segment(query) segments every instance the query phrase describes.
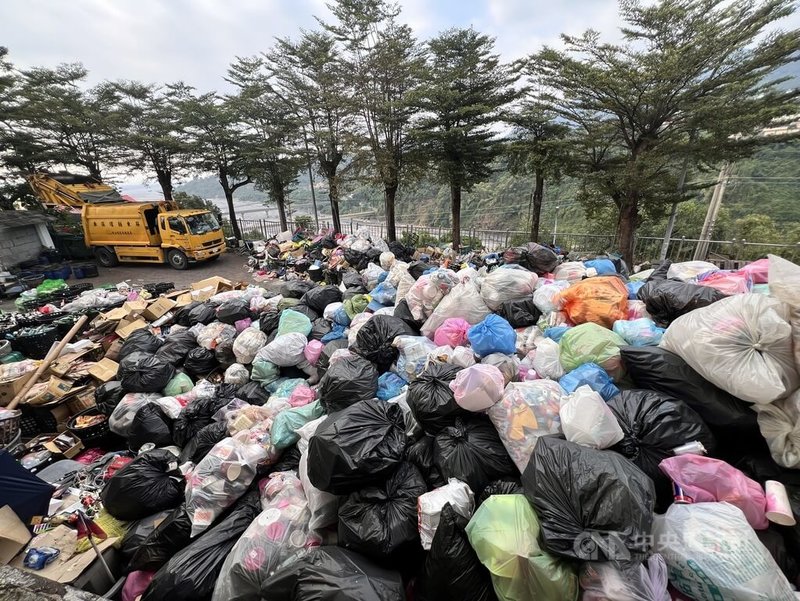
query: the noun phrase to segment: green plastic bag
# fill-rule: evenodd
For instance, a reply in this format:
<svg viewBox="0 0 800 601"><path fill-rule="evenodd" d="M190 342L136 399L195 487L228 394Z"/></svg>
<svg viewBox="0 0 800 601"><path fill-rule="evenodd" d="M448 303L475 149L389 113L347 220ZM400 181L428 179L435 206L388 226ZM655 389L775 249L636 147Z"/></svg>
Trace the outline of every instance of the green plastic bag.
<svg viewBox="0 0 800 601"><path fill-rule="evenodd" d="M261 384L269 394L279 398L284 398L288 399L295 388L306 383L306 381L302 378L293 378L281 377L269 384Z"/></svg>
<svg viewBox="0 0 800 601"><path fill-rule="evenodd" d="M309 335L312 329L312 325L310 320L305 314L288 309L281 312L276 337L284 334L293 333L302 333L305 337Z"/></svg>
<svg viewBox="0 0 800 601"><path fill-rule="evenodd" d="M187 392L191 391L194 385L191 379L186 373L178 372L167 384L163 390L164 396L174 397Z"/></svg>
<svg viewBox="0 0 800 601"><path fill-rule="evenodd" d="M627 345L626 341L616 333L602 326L592 323L585 323L569 329L560 340L560 362L564 369L569 372L586 363L595 363L603 367L612 378L618 382L625 376L625 368L620 356L620 348Z"/></svg>
<svg viewBox="0 0 800 601"><path fill-rule="evenodd" d="M284 310L284 309L292 307L300 303L300 300L295 298L284 298L277 304L277 310L280 311Z"/></svg>
<svg viewBox="0 0 800 601"><path fill-rule="evenodd" d="M252 363L251 380L258 382L264 387L278 379L280 375L280 368L272 362L262 359L257 359Z"/></svg>
<svg viewBox="0 0 800 601"><path fill-rule="evenodd" d="M38 294L40 295L67 288L68 286L64 279L45 279L36 289Z"/></svg>
<svg viewBox="0 0 800 601"><path fill-rule="evenodd" d="M539 546L538 539L540 527L537 515L525 495L516 494L512 495L492 495L480 506L466 527L467 536L480 561L490 572L495 592L500 601L518 601L524 599L549 599L562 601L575 601L578 596L578 578L573 568L567 563L550 555Z"/></svg>
<svg viewBox="0 0 800 601"><path fill-rule="evenodd" d="M307 423L322 416L324 411L318 400L306 405L282 411L275 417L270 432L270 441L279 450L290 446L299 440L299 436L295 431Z"/></svg>
<svg viewBox="0 0 800 601"><path fill-rule="evenodd" d="M343 305L344 309L351 321L356 315L365 311L370 301L370 296L360 294L354 296L351 298L344 301Z"/></svg>

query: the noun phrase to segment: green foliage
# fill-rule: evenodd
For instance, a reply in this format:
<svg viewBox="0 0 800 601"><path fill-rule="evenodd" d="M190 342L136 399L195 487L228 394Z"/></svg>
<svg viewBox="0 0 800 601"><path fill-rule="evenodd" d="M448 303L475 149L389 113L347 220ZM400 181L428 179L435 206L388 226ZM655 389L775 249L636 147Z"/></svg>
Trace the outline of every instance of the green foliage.
<svg viewBox="0 0 800 601"><path fill-rule="evenodd" d="M173 199L181 209L203 209L212 212L220 223L222 222L222 213L216 204L211 201L198 196L181 191L178 191L173 194Z"/></svg>
<svg viewBox="0 0 800 601"><path fill-rule="evenodd" d="M313 217L309 215L300 214L294 216L294 223L297 228L301 228L305 230L311 229L314 223Z"/></svg>

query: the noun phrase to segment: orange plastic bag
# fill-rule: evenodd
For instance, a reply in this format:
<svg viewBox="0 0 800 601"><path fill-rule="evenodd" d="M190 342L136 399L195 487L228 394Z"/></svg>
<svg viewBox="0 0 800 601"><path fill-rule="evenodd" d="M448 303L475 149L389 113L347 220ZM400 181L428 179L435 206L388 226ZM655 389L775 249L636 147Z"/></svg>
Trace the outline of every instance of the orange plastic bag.
<svg viewBox="0 0 800 601"><path fill-rule="evenodd" d="M560 298L563 303L563 310L575 324L591 322L611 329L615 321L628 319L628 292L624 283L615 276L589 278L576 283L560 293Z"/></svg>

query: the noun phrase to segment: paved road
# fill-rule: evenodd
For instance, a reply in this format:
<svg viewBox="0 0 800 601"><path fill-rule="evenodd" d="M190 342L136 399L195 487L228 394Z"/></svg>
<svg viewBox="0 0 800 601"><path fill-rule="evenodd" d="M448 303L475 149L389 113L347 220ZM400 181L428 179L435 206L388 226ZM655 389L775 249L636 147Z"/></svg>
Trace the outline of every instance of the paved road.
<svg viewBox="0 0 800 601"><path fill-rule="evenodd" d="M67 283L89 282L97 286L110 283L114 284L125 281L134 286L146 283L161 282L173 282L176 288L187 288L193 282L217 275L233 281L242 281L248 283L253 283L252 275L246 270L246 258L234 253L226 253L214 262L207 262L191 265L188 270L180 271L173 269L166 265L124 263L112 268L104 268L98 265L99 277L80 280L70 278ZM1 300L0 305L0 310L9 311L15 310L13 300Z"/></svg>

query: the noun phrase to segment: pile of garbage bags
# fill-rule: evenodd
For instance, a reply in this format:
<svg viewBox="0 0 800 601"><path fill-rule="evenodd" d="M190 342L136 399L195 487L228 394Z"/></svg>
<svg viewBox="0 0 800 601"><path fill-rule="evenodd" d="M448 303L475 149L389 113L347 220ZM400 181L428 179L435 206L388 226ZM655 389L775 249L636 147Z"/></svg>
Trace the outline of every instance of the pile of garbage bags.
<svg viewBox="0 0 800 601"><path fill-rule="evenodd" d="M374 244L363 235L325 241L329 258L338 257L338 282L288 281L271 291L257 286L228 290L177 311L170 327L130 337L124 346L117 379L98 388L98 406L138 456L109 480L101 495L108 513L133 523L127 556L130 583L147 600L259 601L263 599L484 601L534 599L608 601L739 599L795 600L800 548L800 308L800 267L775 256L727 273L708 263L663 264L650 272L632 274L619 258L600 255L566 263L549 248L534 244L509 249L494 261L438 262L399 245Z"/></svg>

